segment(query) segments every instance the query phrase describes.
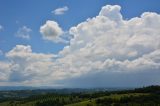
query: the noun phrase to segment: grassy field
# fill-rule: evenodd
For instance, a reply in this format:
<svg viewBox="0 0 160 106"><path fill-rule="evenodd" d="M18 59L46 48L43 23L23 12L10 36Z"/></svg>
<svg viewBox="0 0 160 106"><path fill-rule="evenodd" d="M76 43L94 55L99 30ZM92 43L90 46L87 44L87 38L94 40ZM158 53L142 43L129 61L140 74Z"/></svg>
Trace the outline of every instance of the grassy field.
<svg viewBox="0 0 160 106"><path fill-rule="evenodd" d="M135 97L145 95L150 95L146 93L131 93L129 94L113 94L109 96L106 96L92 99L84 101L77 103L66 105L64 106L98 106L96 104L96 100L99 99L111 98L112 99L120 100L120 98L125 97L130 97L131 96Z"/></svg>
<svg viewBox="0 0 160 106"><path fill-rule="evenodd" d="M112 94L108 96L105 96L92 99L85 100L80 102L67 105L64 106L97 106L96 103L97 98L98 99L102 99L100 100L107 98L115 99L118 100L123 97L138 96L145 95L149 95L145 93L130 93L128 94ZM39 99L31 101L26 102L14 101L9 101L1 103L0 102L0 106L35 106L36 103L42 101L42 99L37 100ZM44 100L43 101L51 100L54 98L48 98L47 100L47 98Z"/></svg>

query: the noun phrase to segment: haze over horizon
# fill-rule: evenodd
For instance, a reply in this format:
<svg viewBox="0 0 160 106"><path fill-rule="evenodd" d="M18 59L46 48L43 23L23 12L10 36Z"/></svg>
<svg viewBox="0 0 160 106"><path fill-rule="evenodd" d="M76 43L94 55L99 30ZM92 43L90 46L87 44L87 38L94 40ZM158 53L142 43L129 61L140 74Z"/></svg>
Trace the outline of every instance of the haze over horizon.
<svg viewBox="0 0 160 106"><path fill-rule="evenodd" d="M160 1L133 0L86 0L57 0L51 1L47 0L43 1L34 0L36 1L28 0L24 1L18 0L11 1L7 0L1 0L0 3L0 86L45 86L78 88L99 87L134 87L152 85L160 85L160 8Z"/></svg>

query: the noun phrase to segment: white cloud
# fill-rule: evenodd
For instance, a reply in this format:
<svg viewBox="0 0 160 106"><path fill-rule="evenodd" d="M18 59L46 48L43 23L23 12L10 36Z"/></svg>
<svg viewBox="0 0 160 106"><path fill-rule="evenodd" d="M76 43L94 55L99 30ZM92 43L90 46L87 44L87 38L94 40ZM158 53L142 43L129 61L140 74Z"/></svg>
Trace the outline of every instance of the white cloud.
<svg viewBox="0 0 160 106"><path fill-rule="evenodd" d="M6 56L9 60L10 65L11 63L9 74L6 74L8 79L11 81L17 82L25 84L52 84L54 85L61 84L65 86L76 86L80 87L93 86L136 86L154 84L160 84L160 42L160 29L159 31L160 23L160 15L156 13L148 12L143 13L140 17L136 17L129 20L124 20L120 12L120 6L112 6L108 5L103 7L98 16L94 17L83 22L74 27L70 28L70 32L73 36L70 41L70 44L60 51L56 56L52 54L35 53L31 51L31 46L18 45L7 53ZM52 21L48 21L39 29L45 39L53 41L63 33L62 29L59 26L56 22Z"/></svg>
<svg viewBox="0 0 160 106"><path fill-rule="evenodd" d="M159 32L160 22L160 15L155 13L149 12L144 13L139 17L133 18L129 20L123 20L122 16L120 12L120 6L112 6L108 5L103 7L98 16L95 17L79 24L77 26L70 29L70 33L75 36L70 40L70 45L64 48L59 54L64 58L59 59L60 62L65 64L69 68L66 68L76 75L80 76L80 77L84 75L89 76L93 73L97 73L96 75L102 72L107 74L108 73L115 72L115 74L120 72L121 73L135 73L144 72L144 76L149 71L153 73L157 72L160 68L160 62L159 58L160 52L160 35L159 37L160 31ZM153 55L154 59L149 56ZM160 81L157 77L156 80ZM98 77L97 75L93 77ZM149 80L146 81L150 82Z"/></svg>
<svg viewBox="0 0 160 106"><path fill-rule="evenodd" d="M62 38L62 37L64 33L63 31L57 22L48 20L47 22L46 20L46 23L40 27L40 33L42 34L43 38L43 39L48 40L54 42L58 42L56 43L60 42L64 43L68 42Z"/></svg>
<svg viewBox="0 0 160 106"><path fill-rule="evenodd" d="M65 13L65 12L69 10L70 9L66 6L60 8L58 8L51 12L54 13L56 15L61 15Z"/></svg>
<svg viewBox="0 0 160 106"><path fill-rule="evenodd" d="M0 60L0 67L1 65L0 70L0 82L7 81L8 81L10 72L9 67L10 67L10 63L5 62L1 62Z"/></svg>
<svg viewBox="0 0 160 106"><path fill-rule="evenodd" d="M54 83L54 87L56 84L56 82L54 81L60 80L64 78L64 76L66 76L64 72L60 72L59 67L60 65L55 62L56 55L52 54L34 53L29 45L17 45L5 55L8 61L6 62L0 61L0 76L1 74L0 80L0 84L3 84L3 82L7 82L3 85L7 84L10 85L34 85L34 86L43 84L44 85L50 85ZM57 85L60 86L60 84Z"/></svg>
<svg viewBox="0 0 160 106"><path fill-rule="evenodd" d="M27 45L16 45L16 47L15 47L7 53L6 52L6 56L9 60L11 65L10 64L10 69L9 69L11 73L10 72L9 78L8 80L13 83L17 82L17 83L34 84L30 82L37 82L38 85L39 83L47 80L48 79L47 76L49 76L52 71L52 67L54 66L52 62L54 55L52 54L34 53L32 51L31 46ZM44 78L46 79L43 79Z"/></svg>
<svg viewBox="0 0 160 106"><path fill-rule="evenodd" d="M105 6L103 6L99 14L99 16L103 16L107 17L111 20L116 21L121 21L122 20L122 16L120 12L121 8L119 5L113 5L115 6L109 5Z"/></svg>
<svg viewBox="0 0 160 106"><path fill-rule="evenodd" d="M30 39L30 34L32 30L26 26L22 26L24 27L19 28L15 35L17 35L15 36L21 38L26 39Z"/></svg>

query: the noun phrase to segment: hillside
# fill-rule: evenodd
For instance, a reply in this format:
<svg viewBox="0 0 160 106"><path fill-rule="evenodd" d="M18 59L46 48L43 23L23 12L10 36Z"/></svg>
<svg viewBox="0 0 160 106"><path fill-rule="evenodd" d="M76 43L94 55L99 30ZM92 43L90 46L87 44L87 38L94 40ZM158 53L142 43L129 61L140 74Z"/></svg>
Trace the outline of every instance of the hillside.
<svg viewBox="0 0 160 106"><path fill-rule="evenodd" d="M89 92L69 93L56 93L50 92L42 94L43 93L38 93L34 95L27 97L23 97L19 96L15 97L4 97L0 99L0 106L160 106L160 86L148 86L150 87L145 87L132 90L111 91L101 91ZM21 91L9 91L6 93L14 93L19 92Z"/></svg>

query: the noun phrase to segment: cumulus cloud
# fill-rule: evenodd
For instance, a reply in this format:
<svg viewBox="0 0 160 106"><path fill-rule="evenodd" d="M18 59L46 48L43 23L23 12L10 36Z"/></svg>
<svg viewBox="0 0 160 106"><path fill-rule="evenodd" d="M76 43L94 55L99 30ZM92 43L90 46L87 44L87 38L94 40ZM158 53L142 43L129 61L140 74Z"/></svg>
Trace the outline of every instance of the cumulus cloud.
<svg viewBox="0 0 160 106"><path fill-rule="evenodd" d="M99 14L99 16L103 16L107 17L111 20L116 21L121 21L122 20L122 16L120 12L121 8L119 5L113 5L115 6L109 5L105 6L103 6Z"/></svg>
<svg viewBox="0 0 160 106"><path fill-rule="evenodd" d="M1 74L0 80L0 84L5 83L3 84L14 85L34 85L34 86L43 84L44 85L50 85L54 83L54 87L56 83L55 81L58 80L63 79L64 73L59 71L59 63L58 65L55 61L56 55L52 54L34 53L30 45L16 45L13 49L6 53L5 55L8 61L7 62L1 61L0 62L0 76ZM59 84L58 84L59 86L61 85Z"/></svg>
<svg viewBox="0 0 160 106"><path fill-rule="evenodd" d="M52 69L51 71L52 62L51 62L54 55L51 54L35 53L32 52L31 46L27 45L26 46L22 45L18 45L15 47L10 51L6 54L6 56L10 61L11 64L10 69L11 73L10 74L9 81L12 82L21 82L34 81L38 81L42 80L43 77L46 77L51 73Z"/></svg>
<svg viewBox="0 0 160 106"><path fill-rule="evenodd" d="M61 28L58 23L54 21L49 20L47 21L46 22L46 23L40 27L40 33L42 34L43 38L43 39L58 43L61 42L62 43L66 43L68 42L64 39L63 38L63 37L65 33Z"/></svg>
<svg viewBox="0 0 160 106"><path fill-rule="evenodd" d="M63 7L59 8L58 8L51 12L54 13L56 15L62 15L67 11L70 9L66 6Z"/></svg>
<svg viewBox="0 0 160 106"><path fill-rule="evenodd" d="M0 82L3 82L8 81L10 72L9 68L10 70L9 66L10 68L10 63L5 62L1 62L0 60L0 67L1 65L0 70Z"/></svg>
<svg viewBox="0 0 160 106"><path fill-rule="evenodd" d="M9 60L10 66L10 71L6 74L9 81L13 81L28 84L38 83L41 84L49 83L72 87L81 87L114 86L139 86L153 84L160 84L160 42L160 33L159 29L160 25L160 15L156 13L151 12L147 12L143 13L140 17L136 17L128 20L124 20L120 12L121 7L116 5L114 6L107 5L102 8L98 16L88 19L81 23L76 26L70 28L69 33L73 35L70 41L70 44L66 46L56 55L51 54L35 53L32 51L31 46L18 45L7 53L6 56ZM63 32L56 22L52 21L47 21L45 25L40 28L41 32L46 39L52 40L60 36Z"/></svg>
<svg viewBox="0 0 160 106"><path fill-rule="evenodd" d="M24 27L19 28L15 35L17 37L25 39L30 39L30 34L32 30L26 26L22 26Z"/></svg>
<svg viewBox="0 0 160 106"><path fill-rule="evenodd" d="M59 54L64 58L58 59L67 66L69 70L76 75L80 76L80 80L82 75L89 76L93 75L92 78L102 77L101 76L100 72L107 76L103 79L107 80L111 80L107 77L110 73L117 76L117 78L121 79L121 75L126 74L129 76L138 74L143 73L143 76L147 76L149 77L144 77L142 84L149 84L151 80L149 79L155 77L147 75L153 75L147 73L160 73L158 70L160 70L160 62L159 58L160 50L160 41L159 43L160 38L159 34L160 34L159 28L160 22L160 15L156 13L148 12L143 13L140 17L136 17L129 20L124 20L120 12L120 6L113 6L107 5L102 8L98 16L92 18L85 21L70 29L70 33L75 37L70 41L70 45L65 47ZM160 79L156 77L156 81L155 82L159 84ZM120 72L122 74L116 74ZM145 83L144 79L147 81ZM132 81L134 80L132 77ZM124 83L128 81L124 81ZM135 81L133 85L136 83Z"/></svg>

